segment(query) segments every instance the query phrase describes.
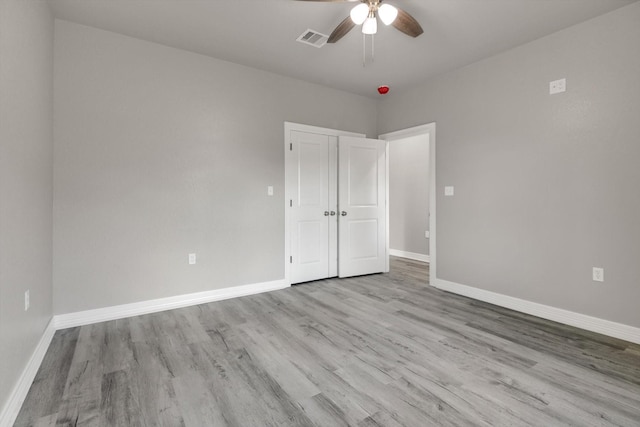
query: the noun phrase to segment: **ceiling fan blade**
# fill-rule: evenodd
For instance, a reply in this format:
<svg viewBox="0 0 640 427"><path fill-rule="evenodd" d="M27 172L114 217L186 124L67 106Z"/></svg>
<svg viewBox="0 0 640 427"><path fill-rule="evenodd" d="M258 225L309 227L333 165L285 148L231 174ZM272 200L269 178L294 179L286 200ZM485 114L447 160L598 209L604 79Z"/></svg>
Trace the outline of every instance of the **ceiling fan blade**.
<svg viewBox="0 0 640 427"><path fill-rule="evenodd" d="M423 33L423 30L419 23L408 13L398 8L398 14L396 18L392 24L395 28L408 35L415 38L416 37Z"/></svg>
<svg viewBox="0 0 640 427"><path fill-rule="evenodd" d="M349 16L343 20L333 31L329 37L327 43L334 43L341 39L345 35L356 25ZM315 0L308 0L313 1Z"/></svg>

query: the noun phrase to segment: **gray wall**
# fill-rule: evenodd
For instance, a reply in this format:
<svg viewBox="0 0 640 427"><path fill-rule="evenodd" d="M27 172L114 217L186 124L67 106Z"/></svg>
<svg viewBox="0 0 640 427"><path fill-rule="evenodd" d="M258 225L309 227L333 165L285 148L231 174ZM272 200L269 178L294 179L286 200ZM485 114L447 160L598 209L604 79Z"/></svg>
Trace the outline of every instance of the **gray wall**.
<svg viewBox="0 0 640 427"><path fill-rule="evenodd" d="M379 105L379 134L433 121L437 124L437 268L439 278L597 317L640 327L640 262L640 142L640 56L637 43L640 39L640 4L634 4L434 79L405 93L395 93ZM567 77L567 93L549 96L549 81ZM605 268L605 283L591 281L593 266ZM443 197L443 186L455 185L455 197Z"/></svg>
<svg viewBox="0 0 640 427"><path fill-rule="evenodd" d="M376 135L376 101L191 53L56 19L55 32L55 105L54 310L57 314L284 278L284 120ZM197 252L197 265L187 265L187 254ZM267 197L267 185L275 186L275 196Z"/></svg>
<svg viewBox="0 0 640 427"><path fill-rule="evenodd" d="M428 136L422 135L402 139L389 142L389 238L390 249L426 255L429 254L429 241L425 237L425 231L429 230L428 214L429 210L429 143Z"/></svg>
<svg viewBox="0 0 640 427"><path fill-rule="evenodd" d="M0 409L5 405L11 391L27 363L52 316L51 260L52 256L52 125L53 22L47 3L37 1L0 0ZM24 312L24 293L30 289L31 309Z"/></svg>

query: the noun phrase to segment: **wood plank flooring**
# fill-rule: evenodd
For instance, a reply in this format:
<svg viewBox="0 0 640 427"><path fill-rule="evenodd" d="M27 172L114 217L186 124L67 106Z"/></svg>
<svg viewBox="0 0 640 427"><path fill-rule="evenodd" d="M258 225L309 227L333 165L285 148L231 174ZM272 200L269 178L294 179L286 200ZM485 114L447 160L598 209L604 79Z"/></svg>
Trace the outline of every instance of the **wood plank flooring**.
<svg viewBox="0 0 640 427"><path fill-rule="evenodd" d="M18 417L15 426L507 426L640 426L640 346L562 325L451 294L427 286L428 265L394 257L390 273L339 280L327 280L296 286L285 290L59 331L55 336Z"/></svg>

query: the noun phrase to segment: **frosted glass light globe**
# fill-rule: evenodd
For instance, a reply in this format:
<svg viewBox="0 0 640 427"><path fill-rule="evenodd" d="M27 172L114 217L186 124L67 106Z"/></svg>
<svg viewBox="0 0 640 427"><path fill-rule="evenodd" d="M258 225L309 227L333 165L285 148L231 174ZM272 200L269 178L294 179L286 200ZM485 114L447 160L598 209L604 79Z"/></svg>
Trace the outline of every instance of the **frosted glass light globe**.
<svg viewBox="0 0 640 427"><path fill-rule="evenodd" d="M361 3L353 8L350 13L350 16L353 22L357 25L362 25L367 18L369 11L369 7L366 3Z"/></svg>
<svg viewBox="0 0 640 427"><path fill-rule="evenodd" d="M378 14L381 20L385 25L389 25L394 22L398 14L398 9L391 5L387 4L382 4L378 10Z"/></svg>
<svg viewBox="0 0 640 427"><path fill-rule="evenodd" d="M362 32L363 34L372 35L377 33L377 20L374 15L374 17L370 17L365 20L362 26Z"/></svg>

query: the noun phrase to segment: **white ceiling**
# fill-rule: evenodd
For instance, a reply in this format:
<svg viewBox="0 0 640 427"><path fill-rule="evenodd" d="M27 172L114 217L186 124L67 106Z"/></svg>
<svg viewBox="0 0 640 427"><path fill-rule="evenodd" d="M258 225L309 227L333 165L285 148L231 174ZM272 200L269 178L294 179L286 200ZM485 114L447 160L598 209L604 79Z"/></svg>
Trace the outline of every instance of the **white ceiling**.
<svg viewBox="0 0 640 427"><path fill-rule="evenodd" d="M414 15L424 29L424 33L414 40L393 28L380 25L375 40L375 60L362 66L363 42L359 28L355 28L337 43L318 49L295 41L300 34L309 28L327 34L347 16L354 3L300 1L290 0L50 0L55 17L182 49L371 97L377 96L376 87L386 83L394 90L401 90L433 76L465 65L631 3L638 0L386 0Z"/></svg>

